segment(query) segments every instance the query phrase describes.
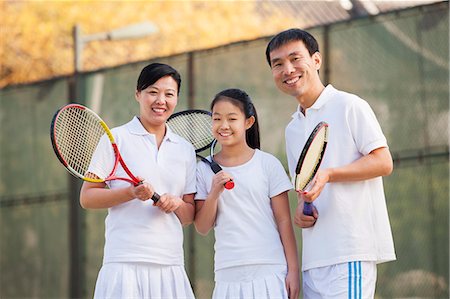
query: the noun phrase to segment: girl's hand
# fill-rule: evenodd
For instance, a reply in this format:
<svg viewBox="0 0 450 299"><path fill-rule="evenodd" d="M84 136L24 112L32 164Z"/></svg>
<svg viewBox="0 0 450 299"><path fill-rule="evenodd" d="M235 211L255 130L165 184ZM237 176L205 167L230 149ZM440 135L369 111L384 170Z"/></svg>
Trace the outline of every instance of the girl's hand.
<svg viewBox="0 0 450 299"><path fill-rule="evenodd" d="M300 291L300 286L299 271L297 270L295 271L288 271L285 281L287 291L289 299L298 299L298 298Z"/></svg>
<svg viewBox="0 0 450 299"><path fill-rule="evenodd" d="M219 172L213 176L210 193L212 193L216 195L217 198L224 190L224 184L230 180L232 180L233 179L230 174L227 173L223 171L221 171Z"/></svg>
<svg viewBox="0 0 450 299"><path fill-rule="evenodd" d="M154 203L154 206L157 206L162 212L169 213L173 212L179 208L183 203L184 201L179 197L169 194L165 194L161 195L159 201L156 203Z"/></svg>

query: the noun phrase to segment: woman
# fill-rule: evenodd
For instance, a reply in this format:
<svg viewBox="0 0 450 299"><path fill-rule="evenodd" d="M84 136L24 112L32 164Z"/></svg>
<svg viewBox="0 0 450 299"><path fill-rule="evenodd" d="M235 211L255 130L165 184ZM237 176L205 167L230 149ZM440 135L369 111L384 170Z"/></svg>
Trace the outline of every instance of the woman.
<svg viewBox="0 0 450 299"><path fill-rule="evenodd" d="M135 96L140 108L139 116L134 117L130 122L112 129L113 134L123 158L129 168L143 183L137 186L118 180L102 183L84 182L81 190L80 199L81 206L86 209L95 209L108 208L108 213L105 223L105 243L103 263L96 284L94 298L194 298L184 267L182 225L188 225L193 221L194 213L195 174L196 164L195 153L192 145L171 131L165 123L176 107L181 83L180 74L169 65L154 63L145 67L138 78ZM114 154L106 139L98 146L89 167L89 174L100 177L107 177L106 169L112 169ZM150 199L155 191L162 196L155 205ZM120 166L117 171L117 176L126 176Z"/></svg>

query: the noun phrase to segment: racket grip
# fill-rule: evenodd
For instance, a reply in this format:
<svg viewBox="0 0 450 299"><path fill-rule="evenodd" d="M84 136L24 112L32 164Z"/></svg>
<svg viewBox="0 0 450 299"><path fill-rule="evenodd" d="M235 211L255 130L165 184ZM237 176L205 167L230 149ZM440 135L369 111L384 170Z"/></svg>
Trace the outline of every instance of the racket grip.
<svg viewBox="0 0 450 299"><path fill-rule="evenodd" d="M151 198L154 202L155 203L157 203L159 201L160 197L160 195L158 193L154 192ZM143 184L143 180L139 181L138 183L134 183L134 186L137 186Z"/></svg>
<svg viewBox="0 0 450 299"><path fill-rule="evenodd" d="M159 201L160 197L161 196L157 193L155 191L151 198L154 202L155 204Z"/></svg>
<svg viewBox="0 0 450 299"><path fill-rule="evenodd" d="M308 202L304 202L303 214L305 215L312 216L313 216L313 204Z"/></svg>
<svg viewBox="0 0 450 299"><path fill-rule="evenodd" d="M222 170L222 168L214 161L208 163L210 163L210 166L213 172L216 174Z"/></svg>

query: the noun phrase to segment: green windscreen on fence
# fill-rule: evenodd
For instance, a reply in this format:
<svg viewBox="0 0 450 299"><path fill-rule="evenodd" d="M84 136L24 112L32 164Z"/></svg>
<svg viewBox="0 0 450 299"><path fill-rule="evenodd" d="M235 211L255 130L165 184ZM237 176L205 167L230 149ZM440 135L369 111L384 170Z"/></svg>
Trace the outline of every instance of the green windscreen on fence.
<svg viewBox="0 0 450 299"><path fill-rule="evenodd" d="M448 129L449 111L449 35L448 1L436 4L310 29L318 40L324 61L320 73L323 80L339 89L354 93L368 101L375 113L387 138L395 164L394 173L383 180L398 261L379 265L376 298L448 298L449 294L449 151ZM139 111L134 96L137 78L141 69L152 60L79 75L79 99L69 99L69 78L60 78L29 85L9 87L0 91L0 298L70 298L70 237L75 233L69 223L70 202L69 176L53 153L49 136L50 122L54 112L69 101L77 101L95 109L111 128L126 122ZM262 149L275 155L287 166L284 143L284 129L296 107L296 102L276 89L265 55L265 49L270 37L154 60L172 65L182 74L182 86L177 111L189 108L209 109L209 104L218 91L234 87L243 89L251 96L258 112L262 142ZM82 210L80 261L84 267L79 283L85 298L91 298L103 255L105 211ZM186 268L198 299L210 298L214 285L213 257L214 233L204 237L196 233L192 225L184 229ZM295 195L290 193L292 212L296 204ZM301 246L301 231L295 228L300 250Z"/></svg>

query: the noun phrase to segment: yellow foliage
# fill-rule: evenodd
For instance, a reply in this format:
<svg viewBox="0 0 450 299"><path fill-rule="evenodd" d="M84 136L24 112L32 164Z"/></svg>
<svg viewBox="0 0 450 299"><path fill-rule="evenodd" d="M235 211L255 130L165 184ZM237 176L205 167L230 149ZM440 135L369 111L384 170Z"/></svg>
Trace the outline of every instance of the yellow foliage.
<svg viewBox="0 0 450 299"><path fill-rule="evenodd" d="M11 84L26 83L63 75L71 74L74 70L72 29L75 24L79 24L84 35L102 32L149 20L159 28L158 32L150 36L135 40L109 41L95 41L86 43L83 50L82 67L85 71L184 52L199 49L203 49L242 40L247 40L269 35L286 28L294 21L280 13L261 14L264 2L255 1L89 1L3 1L0 5L0 60L1 64L0 75L0 88Z"/></svg>

